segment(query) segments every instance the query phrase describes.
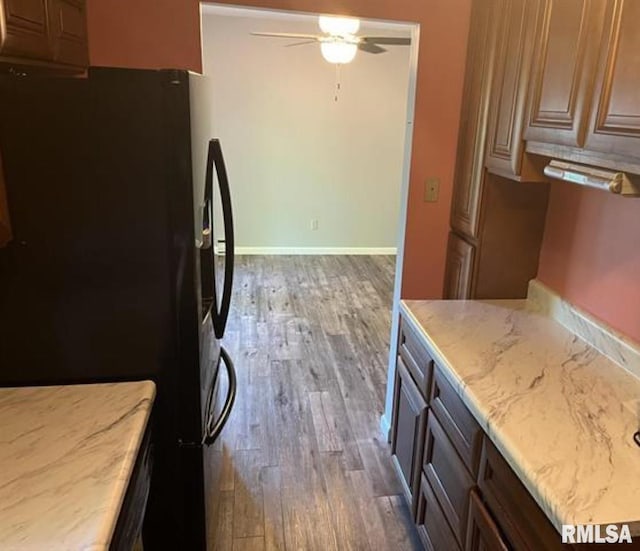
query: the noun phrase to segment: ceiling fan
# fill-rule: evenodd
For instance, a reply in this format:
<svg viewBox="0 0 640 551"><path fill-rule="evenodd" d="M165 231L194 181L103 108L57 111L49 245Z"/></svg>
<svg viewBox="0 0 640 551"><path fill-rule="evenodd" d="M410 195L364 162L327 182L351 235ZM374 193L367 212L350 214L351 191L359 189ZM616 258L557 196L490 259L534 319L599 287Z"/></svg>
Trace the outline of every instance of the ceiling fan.
<svg viewBox="0 0 640 551"><path fill-rule="evenodd" d="M319 16L319 24L322 34L277 33L263 32L251 32L252 35L258 36L301 40L286 46L289 47L315 43L319 43L323 57L326 61L336 64L343 64L351 62L355 57L358 50L373 54L380 54L388 51L380 45L399 45L406 46L411 44L411 39L406 37L382 36L360 36L356 34L360 27L360 19L353 18L329 16Z"/></svg>

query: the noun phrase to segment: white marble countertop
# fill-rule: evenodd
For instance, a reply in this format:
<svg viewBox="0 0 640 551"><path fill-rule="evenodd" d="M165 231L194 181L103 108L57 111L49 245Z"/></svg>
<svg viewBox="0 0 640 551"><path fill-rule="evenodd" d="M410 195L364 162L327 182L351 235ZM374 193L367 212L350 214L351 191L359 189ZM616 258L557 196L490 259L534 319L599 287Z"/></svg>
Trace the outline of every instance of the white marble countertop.
<svg viewBox="0 0 640 551"><path fill-rule="evenodd" d="M534 302L523 300L499 301L403 301L400 309L422 335L436 362L444 367L445 374L475 417L559 532L563 524L629 524L633 535L640 533L640 448L634 443L633 433L640 428L640 380L589 345L553 319L537 312Z"/></svg>
<svg viewBox="0 0 640 551"><path fill-rule="evenodd" d="M100 550L108 548L155 396L155 386L151 381L123 383L14 388L0 388L0 549L5 551L80 550Z"/></svg>

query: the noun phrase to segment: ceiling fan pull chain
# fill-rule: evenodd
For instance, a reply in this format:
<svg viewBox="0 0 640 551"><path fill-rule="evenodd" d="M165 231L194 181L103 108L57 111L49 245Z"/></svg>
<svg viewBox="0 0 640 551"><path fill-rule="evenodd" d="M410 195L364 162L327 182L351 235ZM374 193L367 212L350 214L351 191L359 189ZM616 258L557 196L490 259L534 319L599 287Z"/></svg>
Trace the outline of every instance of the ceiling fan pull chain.
<svg viewBox="0 0 640 551"><path fill-rule="evenodd" d="M341 90L340 75L340 70L341 64L336 64L336 87L334 99L335 102L338 102L340 90Z"/></svg>

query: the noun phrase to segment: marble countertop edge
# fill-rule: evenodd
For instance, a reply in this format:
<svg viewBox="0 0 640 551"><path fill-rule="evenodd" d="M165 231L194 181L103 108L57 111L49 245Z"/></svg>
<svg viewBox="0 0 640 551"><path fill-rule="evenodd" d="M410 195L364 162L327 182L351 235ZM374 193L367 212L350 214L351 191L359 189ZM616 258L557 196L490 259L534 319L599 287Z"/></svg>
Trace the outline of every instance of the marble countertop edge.
<svg viewBox="0 0 640 551"><path fill-rule="evenodd" d="M554 496L553 489L543 481L531 476L534 469L525 456L517 453L518 446L514 444L506 433L500 430L486 413L480 401L473 391L458 374L448 357L426 332L405 301L401 301L400 308L405 318L423 339L434 361L444 367L443 374L489 438L522 482L538 505L544 512L559 533L561 533L563 524L594 524L585 518L564 516ZM533 315L538 315L552 322L557 323L560 330L571 332L569 328L553 318L548 318L544 311L539 310L536 305L525 299L519 300L487 301L492 303L497 302L517 306ZM599 525L614 524L618 525L627 524L633 536L640 535L640 520L624 521L603 518Z"/></svg>

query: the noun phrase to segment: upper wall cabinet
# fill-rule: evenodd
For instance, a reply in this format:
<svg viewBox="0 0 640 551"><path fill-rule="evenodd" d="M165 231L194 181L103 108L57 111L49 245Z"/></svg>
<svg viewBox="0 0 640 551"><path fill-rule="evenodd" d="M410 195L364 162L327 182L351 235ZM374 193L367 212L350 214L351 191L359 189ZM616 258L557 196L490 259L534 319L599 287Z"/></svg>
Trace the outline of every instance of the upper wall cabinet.
<svg viewBox="0 0 640 551"><path fill-rule="evenodd" d="M531 87L529 117L525 134L528 152L640 174L640 35L636 29L640 18L640 2L633 0L544 0L543 20L538 32Z"/></svg>
<svg viewBox="0 0 640 551"><path fill-rule="evenodd" d="M596 66L608 0L544 0L542 20L536 39L537 45L534 58L530 96L531 108L524 139L583 148Z"/></svg>
<svg viewBox="0 0 640 551"><path fill-rule="evenodd" d="M636 0L618 0L610 3L615 5L605 36L601 50L596 82L596 92L585 147L590 150L632 157L640 159L640 33L637 28L640 21L640 2Z"/></svg>
<svg viewBox="0 0 640 551"><path fill-rule="evenodd" d="M88 48L85 0L0 0L0 65L6 68L12 68L21 72L32 70L68 72L80 72L88 65Z"/></svg>
<svg viewBox="0 0 640 551"><path fill-rule="evenodd" d="M471 25L467 51L467 58L457 151L451 214L451 226L460 233L475 239L479 234L480 199L484 174L484 163L489 97L493 64L492 51L495 34L494 14L490 2L474 2L472 6Z"/></svg>
<svg viewBox="0 0 640 551"><path fill-rule="evenodd" d="M494 70L489 113L488 140L486 155L486 166L490 172L513 180L524 181L545 181L542 171L543 165L526 155L523 137L531 65L535 42L535 34L541 10L541 0L504 0L496 3L498 10L496 14L498 21L497 39L494 62Z"/></svg>

